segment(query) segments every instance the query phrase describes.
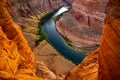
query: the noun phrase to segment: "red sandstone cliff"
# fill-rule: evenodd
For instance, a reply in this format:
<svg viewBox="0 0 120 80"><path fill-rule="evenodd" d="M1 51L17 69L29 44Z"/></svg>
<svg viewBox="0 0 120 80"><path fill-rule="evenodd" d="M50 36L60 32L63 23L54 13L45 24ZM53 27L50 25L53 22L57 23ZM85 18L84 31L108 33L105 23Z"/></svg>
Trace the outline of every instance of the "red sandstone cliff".
<svg viewBox="0 0 120 80"><path fill-rule="evenodd" d="M36 69L35 65L36 65L34 58L33 52L32 51L28 45L28 44L21 31L18 25L14 22L12 18L8 12L7 7L6 9L6 4L7 0L0 0L0 80L43 80L42 78L38 78L35 73ZM38 65L38 69L42 72L44 72L41 74L45 76L44 80L46 78L48 78L50 80L56 79L57 78L58 80L62 79L58 76L57 76L47 68L43 62L39 62Z"/></svg>
<svg viewBox="0 0 120 80"><path fill-rule="evenodd" d="M8 0L7 3L7 7L11 16L12 16L13 20L18 24L22 31L29 44L31 48L34 48L35 46L35 40L39 39L38 38L37 34L36 36L38 29L38 25L39 19L43 16L48 12L52 11L52 10L57 8L63 5L64 4L66 4L61 0Z"/></svg>
<svg viewBox="0 0 120 80"><path fill-rule="evenodd" d="M66 80L120 80L120 68L119 70L120 64L120 44L119 46L120 42L120 7L119 9L120 5L120 0L109 0L108 6L107 9L107 18L106 18L104 27L102 35L100 42L100 46L96 51L88 53L88 57L87 55L83 62L74 69L66 76Z"/></svg>
<svg viewBox="0 0 120 80"><path fill-rule="evenodd" d="M0 0L0 62L0 80L32 80L40 80L47 79L52 80L57 78L57 80L61 80L62 76L57 75L57 76L51 71L49 70L43 62L37 62L37 72L40 71L39 73L42 73L42 77L43 79L37 77L35 74L36 69L35 64L34 56L32 51L28 45L27 41L24 37L21 30L20 31L20 27L14 22L7 9L6 6L12 7L8 0ZM60 58L58 59L61 60L61 56L56 52L55 56ZM63 63L64 61L70 63L62 57ZM20 18L20 16L17 16L14 14L17 18ZM60 72L63 72L64 71L61 69L59 69L63 71ZM72 62L71 64L73 65ZM7 2L7 6L6 4ZM11 9L10 7L9 9ZM16 14L18 14L17 12ZM13 10L14 12L14 9ZM64 76L63 77L64 79Z"/></svg>
<svg viewBox="0 0 120 80"><path fill-rule="evenodd" d="M87 51L91 50L93 46L94 47L97 46L99 43L99 39L101 35L103 27L105 15L106 5L107 0L76 0L74 3L73 1L72 8L69 12L62 16L62 18L57 22L56 27L57 25L57 30L65 37L66 37L71 41L73 42L71 44L80 50ZM83 47L87 47L85 48ZM88 50L87 48L88 47Z"/></svg>

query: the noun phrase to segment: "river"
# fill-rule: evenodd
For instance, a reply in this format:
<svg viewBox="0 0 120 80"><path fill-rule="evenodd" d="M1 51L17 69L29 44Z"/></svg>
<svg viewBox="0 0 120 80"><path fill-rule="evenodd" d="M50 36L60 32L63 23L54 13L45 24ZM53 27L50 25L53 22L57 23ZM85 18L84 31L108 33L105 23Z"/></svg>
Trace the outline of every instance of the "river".
<svg viewBox="0 0 120 80"><path fill-rule="evenodd" d="M70 60L74 63L77 64L81 63L81 62L84 58L85 57L85 53L81 52L78 51L67 45L67 44L64 39L57 31L55 26L55 22L51 17L49 20L45 22L42 26L42 31L47 35L49 43L58 51L61 55ZM55 17L69 10L69 7L63 7L59 9L53 16L54 17Z"/></svg>

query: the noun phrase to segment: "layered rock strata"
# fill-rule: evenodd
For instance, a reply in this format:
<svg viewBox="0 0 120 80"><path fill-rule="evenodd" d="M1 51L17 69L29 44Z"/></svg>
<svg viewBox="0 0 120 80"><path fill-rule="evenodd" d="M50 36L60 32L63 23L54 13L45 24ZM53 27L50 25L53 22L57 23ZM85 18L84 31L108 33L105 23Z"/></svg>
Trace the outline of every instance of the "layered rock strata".
<svg viewBox="0 0 120 80"><path fill-rule="evenodd" d="M50 43L44 42L44 41L40 43L36 48L35 43L35 41L40 37L37 34L38 29L38 25L39 19L47 13L53 10L58 8L63 5L65 5L64 1L62 0L8 0L7 3L7 7L9 11L9 12L12 16L13 20L18 24L24 35L28 42L30 47L33 49L33 54L34 52L35 57L38 62L42 60L47 66L47 67L57 74L66 74L70 69L74 69L72 68L76 66L70 61L68 61L65 59L55 50L54 49L51 45L48 44ZM59 66L56 65L57 61L62 62L64 62L61 65L66 62L66 65L63 66L64 68L59 69ZM55 59L54 60L53 64L51 64L52 59L51 58ZM57 55L58 56L53 56L53 55ZM69 2L72 3L72 2L73 1ZM44 45L44 46L42 45L43 43ZM50 65L52 66L49 66ZM68 69L65 69L66 68Z"/></svg>
<svg viewBox="0 0 120 80"><path fill-rule="evenodd" d="M8 0L7 3L7 7L9 11L9 12L13 18L14 21L18 24L27 40L31 48L34 48L35 46L35 42L39 37L36 35L38 30L38 25L39 19L47 13L55 9L56 9L64 4L66 4L61 0Z"/></svg>
<svg viewBox="0 0 120 80"><path fill-rule="evenodd" d="M69 13L67 13L64 15L62 17L57 23L56 25L57 27L58 32L62 34L65 38L69 39L70 41L69 43L76 48L82 51L89 51L96 48L97 46L98 48L99 40L99 39L101 35L104 22L104 19L106 15L105 16L106 4L107 1L105 0L77 0L73 2L72 7L72 8Z"/></svg>
<svg viewBox="0 0 120 80"><path fill-rule="evenodd" d="M6 0L0 0L0 62L1 60L0 67L0 79L5 80L17 80L22 79L26 80L24 79L31 80L29 79L36 80L41 80L41 79L36 77L34 73L35 71L35 64L34 57L32 51L28 45L28 44L23 35L17 24L13 22L12 18L11 17L8 12L5 3L6 5Z"/></svg>
<svg viewBox="0 0 120 80"><path fill-rule="evenodd" d="M60 80L62 78L61 76L57 76L51 71L47 68L43 62L38 62L37 65L38 63L37 69L42 72L43 72L42 75L43 75L42 78L36 76L35 73L36 70L34 56L32 51L28 45L28 44L22 33L22 32L17 24L15 23L10 15L7 10L6 5L7 0L0 0L0 62L1 60L0 67L0 80L40 80L47 79L52 80L57 78L57 80ZM45 78L43 77L44 75L45 77ZM64 78L64 75L63 77Z"/></svg>
<svg viewBox="0 0 120 80"><path fill-rule="evenodd" d="M80 65L74 69L66 76L66 80L119 80L120 78L120 72L119 68L120 64L119 65L120 61L119 59L120 55L119 53L120 51L120 20L120 0L109 0L109 1L107 9L107 17L105 21L104 27L102 35L100 42L100 46L96 51L88 53L88 55ZM98 60L97 57L95 55L96 53L98 56ZM94 54L93 56L91 55ZM99 64L99 68L98 66Z"/></svg>

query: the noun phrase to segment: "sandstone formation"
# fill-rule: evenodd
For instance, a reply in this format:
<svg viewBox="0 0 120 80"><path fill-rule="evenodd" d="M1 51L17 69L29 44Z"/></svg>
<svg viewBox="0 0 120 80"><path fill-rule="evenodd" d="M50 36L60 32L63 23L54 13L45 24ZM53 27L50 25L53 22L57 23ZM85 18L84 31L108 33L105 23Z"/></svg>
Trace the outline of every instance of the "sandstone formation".
<svg viewBox="0 0 120 80"><path fill-rule="evenodd" d="M38 75L37 76L41 77L46 80L64 80L65 76L66 75L58 75L60 74L55 75L52 71L50 71L44 63L45 62L40 61L42 62L38 62L37 65L37 73Z"/></svg>
<svg viewBox="0 0 120 80"><path fill-rule="evenodd" d="M120 51L120 20L120 0L109 0L108 6L107 9L107 18L106 18L104 27L102 35L100 42L100 46L96 51L88 53L88 55L80 65L71 71L70 72L66 77L66 80L119 80L120 78L120 68L119 70L120 63L119 65L120 61L119 59L120 55L119 53ZM95 56L95 54L98 55L98 59L97 60L97 56ZM98 66L99 64L99 68Z"/></svg>
<svg viewBox="0 0 120 80"><path fill-rule="evenodd" d="M67 13L58 21L56 25L57 27L58 32L62 34L65 37L71 41L70 44L80 50L85 51L89 51L96 48L97 46L98 48L99 40L99 39L101 35L104 22L104 19L106 15L105 16L106 4L107 0L78 0L74 1L72 5L72 9Z"/></svg>
<svg viewBox="0 0 120 80"><path fill-rule="evenodd" d="M104 29L102 35L101 41L100 44L100 48L98 52L99 56L99 66L100 64L99 71L99 80L119 80L120 78L120 68L119 70L120 62L120 44L119 46L120 42L120 0L109 0L109 2L107 10L107 17L105 22Z"/></svg>
<svg viewBox="0 0 120 80"><path fill-rule="evenodd" d="M34 48L35 46L35 42L37 38L38 40L38 36L36 35L38 30L38 25L39 19L47 13L63 5L64 4L66 4L61 0L8 0L7 3L7 7L14 21L18 24L22 31L29 44L31 48Z"/></svg>
<svg viewBox="0 0 120 80"><path fill-rule="evenodd" d="M68 72L69 71L75 67L75 63L74 65L71 61L69 61L62 56L60 56L60 54L49 44L47 43L49 42L43 41L39 44L41 45L39 45L33 49L34 54L37 61L37 62L42 61L43 61L48 68L56 74L59 75L66 75Z"/></svg>
<svg viewBox="0 0 120 80"><path fill-rule="evenodd" d="M66 80L98 80L98 66L99 68L98 59L98 55L97 51L92 51L88 53L82 63L77 66L77 67L70 71L70 73L68 73L65 79Z"/></svg>
<svg viewBox="0 0 120 80"><path fill-rule="evenodd" d="M16 23L14 23L11 17L8 12L5 3L6 5L6 0L0 0L0 62L1 60L0 67L0 79L5 80L19 80L23 79L25 80L25 79L29 80L33 79L31 80L41 80L41 79L36 77L34 71L35 73L35 63L33 54L27 42L23 36L23 35L18 26Z"/></svg>
<svg viewBox="0 0 120 80"><path fill-rule="evenodd" d="M64 0L8 0L7 3L7 7L9 11L9 12L12 16L13 20L18 24L23 33L29 44L32 49L36 59L38 62L42 60L47 66L50 70L51 70L56 74L66 74L69 70L74 69L72 68L76 66L72 63L72 62L65 59L55 50L53 49L55 48L51 47L52 46L48 44L50 43L45 42L41 42L36 48L35 43L35 42L39 37L40 36L36 35L38 30L38 25L39 19L47 13L65 4L63 1ZM59 65L61 66L62 65L64 66L60 69L58 65L56 64L59 62L63 62ZM73 0L69 1L72 5ZM54 60L53 64L52 65L51 61ZM64 64L65 63L67 64L65 65L62 64ZM44 46L41 45L44 44ZM49 50L46 50L47 49ZM55 55L57 56L54 56ZM52 58L54 59L51 59ZM50 65L52 66L49 66ZM39 73L38 74L39 76Z"/></svg>
<svg viewBox="0 0 120 80"><path fill-rule="evenodd" d="M43 79L39 77L39 79L35 74L36 69L35 64L35 62L32 50L30 48L19 27L12 19L12 18L8 12L6 6L6 4L7 0L0 0L0 62L0 80L43 80ZM62 78L62 76L57 76L44 65L44 63L37 62L39 63L37 67L39 67L38 69L42 72L44 72L42 77L44 76L50 80L56 79L59 80ZM45 76L46 74L47 71L47 76ZM64 78L64 75L63 77Z"/></svg>

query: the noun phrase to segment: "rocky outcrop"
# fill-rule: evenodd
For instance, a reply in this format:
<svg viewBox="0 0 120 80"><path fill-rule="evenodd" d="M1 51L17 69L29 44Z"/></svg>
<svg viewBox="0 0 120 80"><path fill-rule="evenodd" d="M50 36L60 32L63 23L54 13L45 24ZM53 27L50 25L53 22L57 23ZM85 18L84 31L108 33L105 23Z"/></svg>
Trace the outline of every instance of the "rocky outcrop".
<svg viewBox="0 0 120 80"><path fill-rule="evenodd" d="M17 24L15 23L10 15L7 10L6 5L7 0L0 0L0 62L0 80L43 80L44 78L44 77L50 80L56 79L59 80L62 78L64 78L64 76L57 76L51 71L47 68L43 62L37 62L38 67L37 69L42 72L43 72L42 75L44 76L41 76L42 78L39 77L39 79L35 74L36 68L35 63L34 56L32 51L28 45L28 44L22 33L22 32Z"/></svg>
<svg viewBox="0 0 120 80"><path fill-rule="evenodd" d="M101 41L100 44L100 48L98 52L99 52L99 66L100 64L99 71L99 80L119 80L120 78L120 72L119 68L120 64L119 65L120 61L120 44L119 46L120 42L120 7L119 9L120 5L120 0L109 0L109 2L107 10L107 17L105 22L104 29L102 35Z"/></svg>
<svg viewBox="0 0 120 80"><path fill-rule="evenodd" d="M64 80L65 76L66 75L58 75L60 74L55 75L53 72L48 69L44 63L45 62L40 61L42 62L38 62L37 65L38 65L37 68L37 73L38 75L36 76L39 76L46 80L46 79L49 80Z"/></svg>
<svg viewBox="0 0 120 80"><path fill-rule="evenodd" d="M69 39L72 43L71 43L72 45L80 50L85 51L90 51L91 49L95 49L99 43L99 39L101 35L102 30L104 22L106 6L106 2L108 1L105 0L76 0L74 3L73 1L72 8L69 13L67 13L58 21L56 25L57 27L58 32L59 32L65 37Z"/></svg>
<svg viewBox="0 0 120 80"><path fill-rule="evenodd" d="M9 11L13 17L31 17L32 15L35 16L40 15L40 13L42 13L50 11L55 9L63 5L64 4L66 4L61 0L9 0L7 3L9 4L7 5L9 8L8 7ZM39 16L38 17L39 19Z"/></svg>
<svg viewBox="0 0 120 80"><path fill-rule="evenodd" d="M68 73L65 79L66 80L98 80L98 66L99 68L98 59L98 55L97 51L92 51L88 53L82 63L77 66L77 67L70 71L70 73Z"/></svg>
<svg viewBox="0 0 120 80"><path fill-rule="evenodd" d="M35 46L35 42L38 38L37 34L36 36L38 29L38 25L39 19L47 13L63 5L64 4L66 4L61 0L8 0L7 3L7 7L14 21L18 24L22 31L29 44L31 48L34 48Z"/></svg>
<svg viewBox="0 0 120 80"><path fill-rule="evenodd" d="M66 1L66 0L62 1L64 0L8 0L7 3L7 7L11 16L12 16L13 20L18 24L22 31L29 44L30 47L33 48L35 47L35 41L40 37L36 35L38 30L38 25L39 19L45 15L47 13L51 11L60 7L61 6L67 4L63 1ZM71 4L76 0L67 0L68 3L69 2Z"/></svg>
<svg viewBox="0 0 120 80"><path fill-rule="evenodd" d="M45 62L41 65L37 65L37 70L42 72L47 72L46 74L42 74L42 76L38 76L44 78L43 75L45 76L47 74L52 77L45 77L48 78L53 79L52 76L54 76L54 74L57 79L63 77L58 75L64 74L64 75L70 70L74 68L75 66L72 62L65 59L52 47L48 44L50 43L45 42L45 44L41 43L36 47L34 46L37 35L36 35L38 28L37 29L39 20L36 18L38 17L40 18L42 16L53 9L58 7L64 3L57 0L56 2L61 4L53 8L51 7L47 10L46 6L44 11L44 7L42 11L41 11L34 6L41 6L40 5L40 4L38 5L38 3L34 1L30 0L6 0L7 6L6 4L4 8L2 5L0 13L1 19L1 37L4 34L6 36L6 40L10 40L14 45L13 47L8 45L4 40L0 43L5 43L10 49L12 51L9 55L13 56L12 53L14 50L16 51L14 55L16 55L13 57L16 57L14 61L13 62L7 61L11 63L9 67L13 67L14 73L14 74L9 73L10 70L7 71L9 72L4 75L13 75L13 78L18 79L24 76L25 77L29 76L29 75L26 75L27 74L31 74L30 75L30 77L35 77L36 79L35 73L35 64L33 54L34 53L37 63L43 61ZM28 40L29 44L33 50L33 51L33 53L29 47L27 42L24 37L25 36L27 40ZM43 1L44 5L48 5L48 4L45 0ZM51 2L51 5L55 4L57 4L53 2L55 1ZM9 51L8 47L5 46L5 50L6 49ZM47 67L42 65L45 63L47 66ZM7 64L3 65L3 64L0 64L0 65L7 66ZM9 12L7 11L6 7L8 8ZM30 12L33 12L37 14L33 14ZM36 11L33 11L31 10L31 8ZM42 5L40 9L42 9L43 6ZM11 17L9 14L9 13L13 16ZM60 70L59 66L62 66ZM51 74L53 70L53 74L51 76ZM4 19L4 16L8 16L6 17ZM43 44L45 46L40 46ZM62 63L58 65L57 63ZM25 68L30 68L29 70ZM24 74L25 72L25 75L24 75L20 75L22 74ZM38 75L41 73L36 73ZM22 11L23 13L19 12ZM23 35L22 33L24 33L24 36ZM2 1L1 4L3 4ZM47 6L48 8L50 7L48 6ZM46 50L47 48L48 50L48 51ZM50 49L51 51L51 52L49 51ZM6 80L6 77L4 76L5 78ZM2 44L1 47L3 46ZM3 55L6 56L8 55ZM13 65L15 66L10 66ZM5 69L0 69L3 70ZM8 59L7 57L6 59ZM3 62L4 63L4 59ZM39 66L39 70L38 68ZM32 68L32 72L31 70ZM20 74L19 76L19 72ZM2 33L3 31L3 34ZM51 62L52 61L54 62ZM52 66L49 66L50 65ZM31 76L32 75L34 76Z"/></svg>
<svg viewBox="0 0 120 80"><path fill-rule="evenodd" d="M37 62L41 61L39 62L43 61L48 68L52 71L54 71L52 72L58 75L66 75L68 72L69 71L75 67L77 66L70 61L66 59L62 56L49 44L48 43L48 42L44 40L44 41L41 42L38 46L33 49L34 54L37 61Z"/></svg>
<svg viewBox="0 0 120 80"><path fill-rule="evenodd" d="M12 18L11 17L8 12L5 3L6 5L6 0L0 0L0 62L1 60L0 67L0 79L5 80L16 80L23 79L32 80L30 79L35 80L41 80L41 79L36 77L34 73L35 71L35 63L33 54L27 42L23 36L23 35L17 24L13 22Z"/></svg>
<svg viewBox="0 0 120 80"><path fill-rule="evenodd" d="M96 51L88 53L88 54L84 60L79 66L74 69L66 76L66 80L119 80L120 78L120 72L119 68L120 64L119 65L120 61L119 62L120 53L119 55L120 49L120 44L119 46L120 42L120 7L119 9L120 4L120 0L109 0L108 6L107 9L107 18L106 18L104 27L102 35L100 42L100 46ZM98 54L98 58L97 60L97 56ZM99 64L99 68L98 66Z"/></svg>

